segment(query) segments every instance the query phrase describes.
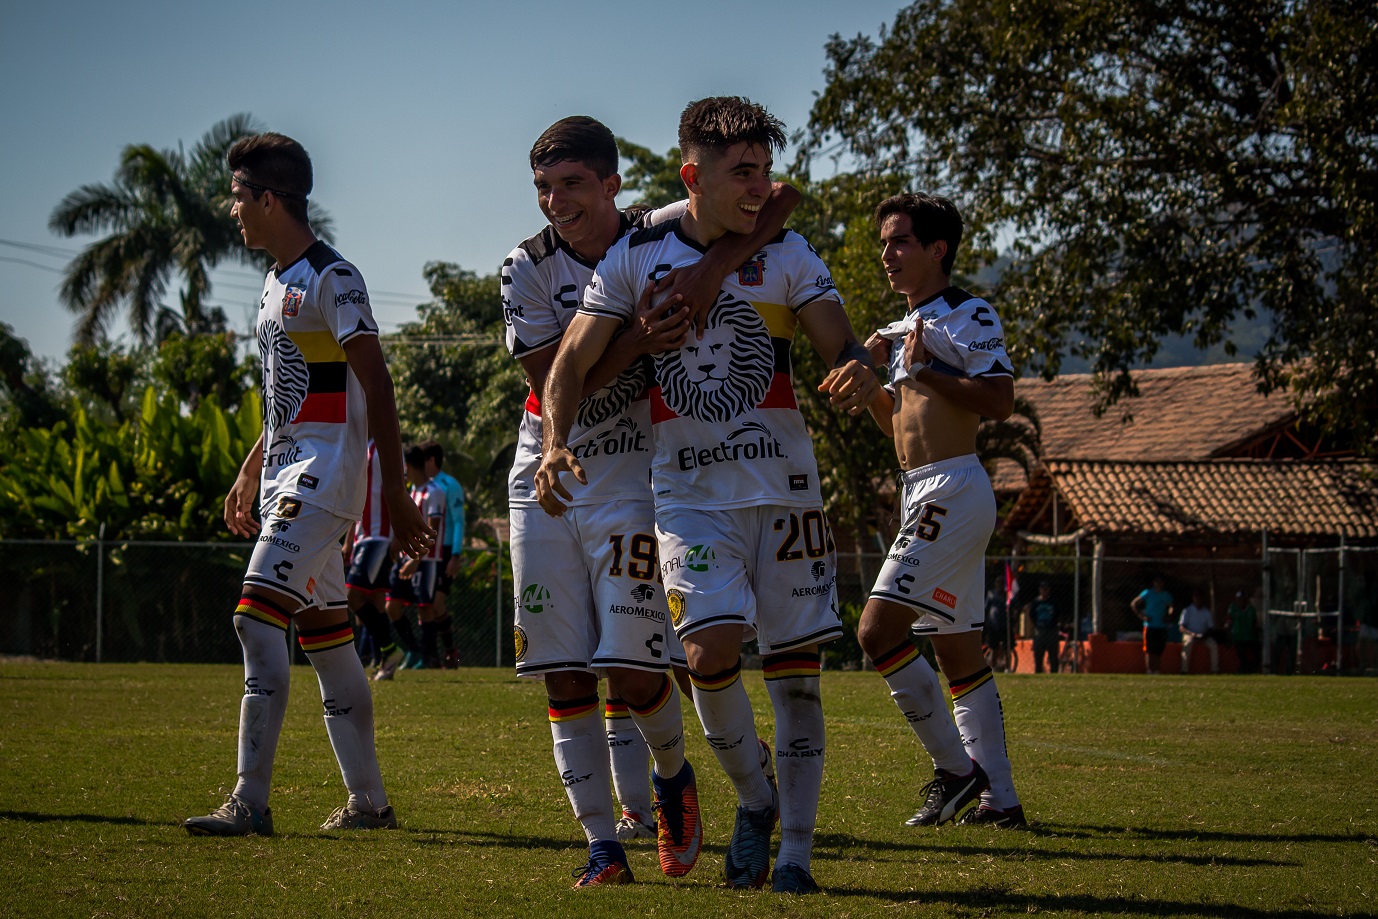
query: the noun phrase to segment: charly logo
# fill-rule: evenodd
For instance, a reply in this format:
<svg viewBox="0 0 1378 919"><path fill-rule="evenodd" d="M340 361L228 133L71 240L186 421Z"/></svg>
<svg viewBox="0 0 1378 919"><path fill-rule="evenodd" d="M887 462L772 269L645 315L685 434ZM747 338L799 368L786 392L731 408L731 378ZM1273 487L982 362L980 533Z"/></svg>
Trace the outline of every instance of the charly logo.
<svg viewBox="0 0 1378 919"><path fill-rule="evenodd" d="M324 715L327 718L347 715L352 711L352 707L338 707L335 703L335 699L323 699Z"/></svg>
<svg viewBox="0 0 1378 919"><path fill-rule="evenodd" d="M711 546L695 545L689 549L685 556L685 564L688 569L697 572L705 572L709 570L711 564L716 561L716 555Z"/></svg>
<svg viewBox="0 0 1378 919"><path fill-rule="evenodd" d="M728 422L759 405L767 394L774 372L774 350L770 335L759 313L749 303L724 294L710 311L702 340L691 336L684 347L655 355L655 373L666 406L677 415L714 423Z"/></svg>
<svg viewBox="0 0 1378 919"><path fill-rule="evenodd" d="M564 284L556 294L554 298L556 305L566 310L573 310L579 308L582 302L579 293L579 289L576 285L570 284Z"/></svg>
<svg viewBox="0 0 1378 919"><path fill-rule="evenodd" d="M655 589L648 585L642 584L632 589L630 593L632 599L640 603L643 603L650 598L655 595Z"/></svg>
<svg viewBox="0 0 1378 919"><path fill-rule="evenodd" d="M684 616L686 607L684 595L678 589L669 589L666 595L667 603L672 622L677 627Z"/></svg>
<svg viewBox="0 0 1378 919"><path fill-rule="evenodd" d="M515 659L518 663L523 660L528 649L528 642L526 634L522 628L516 627L514 631Z"/></svg>
<svg viewBox="0 0 1378 919"><path fill-rule="evenodd" d="M550 592L540 584L530 584L523 589L522 596L522 605L525 610L534 614L538 614L544 611L546 603L550 600Z"/></svg>

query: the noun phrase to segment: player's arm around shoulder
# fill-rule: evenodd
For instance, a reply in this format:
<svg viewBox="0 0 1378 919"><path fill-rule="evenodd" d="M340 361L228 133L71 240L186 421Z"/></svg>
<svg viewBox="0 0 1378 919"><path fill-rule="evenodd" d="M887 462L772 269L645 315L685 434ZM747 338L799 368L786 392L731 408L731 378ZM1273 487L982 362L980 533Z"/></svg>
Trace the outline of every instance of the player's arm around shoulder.
<svg viewBox="0 0 1378 919"><path fill-rule="evenodd" d="M800 324L822 359L832 367L817 389L828 395L831 405L854 416L871 407L885 394L873 365L874 361L870 351L858 341L841 302L834 297L824 297L808 303L798 314Z"/></svg>
<svg viewBox="0 0 1378 919"><path fill-rule="evenodd" d="M358 380L364 393L367 406L368 428L379 447L377 453L383 476L382 494L390 516L395 540L408 555L419 557L426 554L438 535L429 527L408 492L402 470L400 429L398 421L393 385L377 336L370 334L359 334L349 338L342 344L350 370ZM395 449L385 449L387 444L396 444Z"/></svg>

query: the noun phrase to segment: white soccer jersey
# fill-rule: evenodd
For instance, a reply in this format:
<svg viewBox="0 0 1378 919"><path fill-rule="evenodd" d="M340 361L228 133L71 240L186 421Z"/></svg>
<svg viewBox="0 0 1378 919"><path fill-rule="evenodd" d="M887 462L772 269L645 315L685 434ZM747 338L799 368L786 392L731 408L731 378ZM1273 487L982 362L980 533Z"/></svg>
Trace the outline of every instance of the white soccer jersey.
<svg viewBox="0 0 1378 919"><path fill-rule="evenodd" d="M822 504L811 439L795 402L790 351L801 309L820 299L840 300L827 267L803 237L786 229L725 281L702 340L691 334L683 348L655 356L650 405L655 444L652 481L657 507L739 508L764 504L810 507ZM610 249L585 294L581 312L629 320L647 280L698 260L706 250L683 234L678 219L629 234Z"/></svg>
<svg viewBox="0 0 1378 919"><path fill-rule="evenodd" d="M439 519L434 528L438 534L444 534L447 499L443 487L432 479L421 485L413 487L410 492L412 499L427 522L434 518ZM428 553L419 560L423 561L439 561L443 559L444 539L437 538Z"/></svg>
<svg viewBox="0 0 1378 919"><path fill-rule="evenodd" d="M378 457L376 441L370 439L367 445L365 501L360 518L355 527L355 541L374 538L383 539L391 539L391 525L389 512L383 497L381 464Z"/></svg>
<svg viewBox="0 0 1378 919"><path fill-rule="evenodd" d="M278 496L291 496L345 518L358 519L365 500L366 404L363 390L347 363L343 344L360 334L378 335L363 278L356 268L319 240L291 265L267 273L256 326L263 377L264 444L261 505L268 508Z"/></svg>
<svg viewBox="0 0 1378 919"><path fill-rule="evenodd" d="M646 361L638 361L626 369L611 384L582 400L567 443L587 472L587 486L565 477L574 505L600 503L616 498L645 496L649 485L647 472L651 450L649 409L645 393L650 377ZM578 309L595 267L572 250L549 225L542 232L518 245L504 262L501 273L501 291L508 349L516 359L557 345ZM515 461L509 476L509 500L511 504L537 506L533 477L541 461L542 429L539 395L530 391L521 423ZM620 236L637 226L623 214ZM651 214L642 214L643 223Z"/></svg>
<svg viewBox="0 0 1378 919"><path fill-rule="evenodd" d="M999 316L988 302L956 287L950 287L912 307L905 319L921 318L923 322L922 342L929 357L929 365L940 372L957 377L1012 375ZM891 381L886 387L893 392L895 385L909 376L905 367L903 336L893 342L889 364Z"/></svg>

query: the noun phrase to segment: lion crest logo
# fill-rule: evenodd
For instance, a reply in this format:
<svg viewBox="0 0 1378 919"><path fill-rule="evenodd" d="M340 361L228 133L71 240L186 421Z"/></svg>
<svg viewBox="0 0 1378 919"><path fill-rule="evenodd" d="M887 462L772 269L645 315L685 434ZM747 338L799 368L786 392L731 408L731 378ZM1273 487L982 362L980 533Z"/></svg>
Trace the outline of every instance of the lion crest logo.
<svg viewBox="0 0 1378 919"><path fill-rule="evenodd" d="M259 352L263 371L264 413L273 430L285 427L296 417L307 396L310 378L306 360L296 345L276 321L269 319L260 323L258 329Z"/></svg>
<svg viewBox="0 0 1378 919"><path fill-rule="evenodd" d="M664 403L677 415L711 423L727 422L755 408L766 396L774 371L774 351L769 332L757 311L748 303L725 294L709 313L704 337L698 340L693 337L679 350L661 353L655 357L655 375L661 386Z"/></svg>
<svg viewBox="0 0 1378 919"><path fill-rule="evenodd" d="M577 423L586 429L595 427L608 420L624 413L632 403L647 387L650 381L650 370L644 361L638 361L621 373L604 388L582 400L579 405Z"/></svg>

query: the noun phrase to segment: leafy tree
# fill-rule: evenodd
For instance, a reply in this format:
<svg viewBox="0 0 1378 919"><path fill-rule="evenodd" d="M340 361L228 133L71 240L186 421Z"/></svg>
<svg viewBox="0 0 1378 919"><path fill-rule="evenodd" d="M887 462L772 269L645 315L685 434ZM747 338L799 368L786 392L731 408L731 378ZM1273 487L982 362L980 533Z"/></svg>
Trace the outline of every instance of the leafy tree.
<svg viewBox="0 0 1378 919"><path fill-rule="evenodd" d="M0 322L0 432L7 435L21 429L33 427L47 428L66 418L61 395L54 386L41 362L35 359L26 341L16 337L10 325Z"/></svg>
<svg viewBox="0 0 1378 919"><path fill-rule="evenodd" d="M673 147L663 156L655 154L648 148L634 144L622 138L617 138L620 156L629 163L622 171L623 181L622 192L638 196L632 205L654 208L662 207L684 199L687 193L679 174L681 163L679 147Z"/></svg>
<svg viewBox="0 0 1378 919"><path fill-rule="evenodd" d="M1256 357L1261 388L1286 390L1330 431L1347 431L1361 450L1378 450L1378 320L1373 309L1378 280L1378 51L1371 8L1341 0L1268 0L1243 6L1218 0L1168 0L1161 2L1042 0L993 6L976 0L921 0L901 10L879 37L832 38L827 45L827 86L812 110L804 159L831 151L853 155L866 172L893 175L960 200L979 244L1013 234L1013 260L997 295L1017 363L1051 377L1065 352L1090 361L1104 404L1135 391L1131 369L1152 359L1164 337L1186 331L1200 349L1221 343L1233 354L1232 323L1261 316L1271 323L1271 334Z"/></svg>
<svg viewBox="0 0 1378 919"><path fill-rule="evenodd" d="M483 516L506 516L506 477L513 458L517 429L526 392L524 375L504 349L504 328L498 274L480 276L451 263L438 262L426 265L425 275L435 300L418 308L419 320L402 326L397 333L383 339L394 381L404 436L417 439L434 438L446 446L446 469L464 484L470 521Z"/></svg>
<svg viewBox="0 0 1378 919"><path fill-rule="evenodd" d="M158 150L144 143L125 147L113 183L86 185L67 195L50 216L49 228L66 237L110 231L108 235L89 246L68 265L60 291L64 304L78 316L74 339L87 346L98 338L123 303L131 328L140 342L160 341L175 330L191 334L225 331L224 312L206 302L211 290L210 271L225 258L267 267L266 256L246 250L230 213L230 173L224 156L239 138L261 130L249 115L239 114L215 124L187 155L181 150ZM329 217L312 205L311 222L319 237L330 239ZM172 276L180 276L179 310L173 310L162 302Z"/></svg>

